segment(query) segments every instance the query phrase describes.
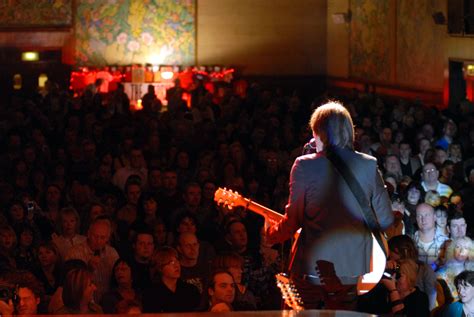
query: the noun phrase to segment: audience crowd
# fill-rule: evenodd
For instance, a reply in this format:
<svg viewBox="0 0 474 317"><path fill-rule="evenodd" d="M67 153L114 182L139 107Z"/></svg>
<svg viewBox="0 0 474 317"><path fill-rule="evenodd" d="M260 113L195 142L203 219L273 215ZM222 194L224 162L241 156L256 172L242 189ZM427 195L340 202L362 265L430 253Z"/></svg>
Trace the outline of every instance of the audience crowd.
<svg viewBox="0 0 474 317"><path fill-rule="evenodd" d="M74 96L48 81L47 90L27 97L17 95L1 110L0 137L0 314L54 314L186 312L197 311L270 310L282 309L281 295L274 281L274 274L286 269L290 245L269 246L261 235L263 218L241 207L228 208L214 202L214 192L220 187L230 189L283 214L288 195L288 175L293 162L311 137L308 121L312 110L331 96L318 96L312 102L303 99L297 90L288 96L280 89L251 84L244 95L235 93L231 85L221 85L218 95L212 94L198 84L192 92L192 107L187 107L179 84L168 91L166 107L150 92L143 99L143 111L130 111L130 102L122 87L106 95L97 92L97 85L88 87L81 96ZM470 237L474 219L474 106L466 102L445 112L416 102L385 100L375 95L355 92L350 96L340 98L351 113L355 124L357 150L376 157L392 200L396 221L386 232L389 238L390 256L386 269L394 274L379 283L373 291L361 297L359 310L377 314L405 312L409 316L439 315L458 316L474 312L474 246Z"/></svg>

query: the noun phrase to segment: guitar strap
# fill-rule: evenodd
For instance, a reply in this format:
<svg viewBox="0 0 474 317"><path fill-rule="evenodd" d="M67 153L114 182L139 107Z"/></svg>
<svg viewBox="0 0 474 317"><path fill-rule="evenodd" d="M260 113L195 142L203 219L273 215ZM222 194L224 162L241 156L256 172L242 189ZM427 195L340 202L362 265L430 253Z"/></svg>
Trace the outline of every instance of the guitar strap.
<svg viewBox="0 0 474 317"><path fill-rule="evenodd" d="M380 225L379 224L375 214L368 200L362 187L352 172L346 164L339 155L332 150L325 151L327 158L333 165L345 181L360 205L365 222L369 229L373 234L376 240L380 246L384 253L387 258L388 256L387 251L382 240Z"/></svg>

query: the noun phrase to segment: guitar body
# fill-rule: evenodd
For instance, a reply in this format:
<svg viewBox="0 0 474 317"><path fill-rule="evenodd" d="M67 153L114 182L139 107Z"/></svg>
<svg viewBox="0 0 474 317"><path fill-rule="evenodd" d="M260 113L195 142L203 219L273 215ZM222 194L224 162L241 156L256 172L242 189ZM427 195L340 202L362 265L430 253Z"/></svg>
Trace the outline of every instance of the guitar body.
<svg viewBox="0 0 474 317"><path fill-rule="evenodd" d="M386 262L386 254L380 245L375 237L371 232L372 240L372 251L370 267L371 271L359 277L357 285L357 291L358 295L362 295L370 291L379 282L382 277L385 270ZM383 243L386 251L388 249L388 245L384 236L380 233L380 238Z"/></svg>

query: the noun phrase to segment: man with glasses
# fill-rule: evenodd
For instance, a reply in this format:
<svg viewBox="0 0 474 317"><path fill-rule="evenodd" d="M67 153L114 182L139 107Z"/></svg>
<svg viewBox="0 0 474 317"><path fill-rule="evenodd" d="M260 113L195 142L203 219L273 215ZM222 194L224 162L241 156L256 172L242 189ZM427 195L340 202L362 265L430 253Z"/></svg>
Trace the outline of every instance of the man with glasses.
<svg viewBox="0 0 474 317"><path fill-rule="evenodd" d="M433 163L427 163L423 166L422 173L422 180L421 184L426 194L430 190L436 191L442 197L449 198L453 191L451 187L447 185L442 183L438 181L439 175L439 171Z"/></svg>

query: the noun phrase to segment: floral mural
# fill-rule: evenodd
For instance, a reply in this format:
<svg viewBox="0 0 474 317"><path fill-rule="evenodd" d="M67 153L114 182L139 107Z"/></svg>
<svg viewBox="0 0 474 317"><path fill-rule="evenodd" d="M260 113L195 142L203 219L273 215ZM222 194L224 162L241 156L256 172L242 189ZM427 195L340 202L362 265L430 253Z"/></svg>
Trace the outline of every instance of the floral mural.
<svg viewBox="0 0 474 317"><path fill-rule="evenodd" d="M399 82L412 87L439 88L443 86L443 53L442 40L445 33L445 28L436 26L433 21L432 14L441 5L432 1L428 2L423 0L402 0L398 2L397 22L398 20L397 31L397 78Z"/></svg>
<svg viewBox="0 0 474 317"><path fill-rule="evenodd" d="M372 81L389 81L391 77L391 67L390 62L391 58L391 45L390 10L390 1L368 0L352 0L351 5L352 19L351 23L350 46L350 73L353 78L363 78Z"/></svg>
<svg viewBox="0 0 474 317"><path fill-rule="evenodd" d="M105 0L101 1L87 0L77 0L77 5L75 25L76 39L76 64L90 66L143 64L147 63L154 64L190 65L195 63L195 0Z"/></svg>
<svg viewBox="0 0 474 317"><path fill-rule="evenodd" d="M72 0L34 0L6 1L0 1L0 28L13 28L44 27L53 27L72 26Z"/></svg>

